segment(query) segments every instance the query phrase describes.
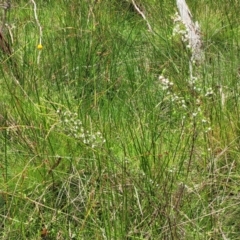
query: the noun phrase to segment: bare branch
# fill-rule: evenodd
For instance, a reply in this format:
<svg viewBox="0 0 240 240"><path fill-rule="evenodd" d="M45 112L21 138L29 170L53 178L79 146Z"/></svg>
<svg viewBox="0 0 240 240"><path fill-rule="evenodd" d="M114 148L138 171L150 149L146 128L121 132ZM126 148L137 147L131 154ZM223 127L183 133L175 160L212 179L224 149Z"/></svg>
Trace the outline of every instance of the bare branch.
<svg viewBox="0 0 240 240"><path fill-rule="evenodd" d="M197 61L201 62L203 59L203 55L202 48L201 50L202 44L201 37L200 28L197 22L194 23L192 17L192 15L185 1L186 0L177 0L177 5L182 21L186 28L188 32L188 39L190 47L192 51L192 57L191 61Z"/></svg>
<svg viewBox="0 0 240 240"><path fill-rule="evenodd" d="M135 9L142 17L146 22L147 26L148 26L148 30L151 32L153 32L152 28L145 15L138 6L135 1L136 0L131 0L133 5Z"/></svg>

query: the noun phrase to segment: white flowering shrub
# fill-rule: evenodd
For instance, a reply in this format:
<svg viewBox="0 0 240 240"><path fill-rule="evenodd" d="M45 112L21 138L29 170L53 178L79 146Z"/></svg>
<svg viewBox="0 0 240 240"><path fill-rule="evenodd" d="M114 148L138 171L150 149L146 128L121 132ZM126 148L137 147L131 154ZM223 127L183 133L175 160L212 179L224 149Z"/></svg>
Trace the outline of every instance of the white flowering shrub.
<svg viewBox="0 0 240 240"><path fill-rule="evenodd" d="M174 85L173 82L169 81L169 79L164 77L165 76L160 75L159 77L159 81L161 85L163 90L165 90L172 89L170 88Z"/></svg>
<svg viewBox="0 0 240 240"><path fill-rule="evenodd" d="M183 123L187 121L187 118L192 123L196 124L202 129L204 133L211 131L210 121L208 120L208 116L205 116L204 110L202 108L202 101L204 100L208 102L213 100L211 98L215 96L214 90L212 88L202 89L199 86L198 88L199 82L197 78L191 78L192 82L188 81L190 91L186 92L183 92L175 86L175 84L166 77L161 74L158 78L158 84L164 96L163 101L166 106L171 106L168 114L171 115L171 120L178 119L182 119ZM176 118L173 117L176 116Z"/></svg>
<svg viewBox="0 0 240 240"><path fill-rule="evenodd" d="M162 75L160 75L158 79L159 81L160 87L162 90L165 96L165 100L170 102L173 103L179 107L183 109L185 109L187 108L186 103L184 98L179 96L174 90L174 83L167 78Z"/></svg>
<svg viewBox="0 0 240 240"><path fill-rule="evenodd" d="M82 143L91 147L94 148L101 146L105 143L105 140L102 135L100 131L93 132L93 129L89 130L85 128L84 127L81 120L78 117L77 113L73 113L69 111L61 112L63 111L59 110L57 112L60 118L61 131L62 130L67 135L77 140L82 142Z"/></svg>
<svg viewBox="0 0 240 240"><path fill-rule="evenodd" d="M178 13L176 12L173 18L174 26L172 34L173 37L178 37L178 35L181 39L186 45L186 47L190 49L191 48L189 44L189 32L186 27L182 21L182 20Z"/></svg>

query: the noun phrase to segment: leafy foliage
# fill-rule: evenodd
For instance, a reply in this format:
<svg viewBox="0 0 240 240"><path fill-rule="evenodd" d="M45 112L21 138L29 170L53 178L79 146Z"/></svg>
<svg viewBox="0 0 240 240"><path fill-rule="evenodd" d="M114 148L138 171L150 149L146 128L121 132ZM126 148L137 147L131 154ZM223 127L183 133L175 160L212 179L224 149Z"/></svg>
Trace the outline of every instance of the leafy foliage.
<svg viewBox="0 0 240 240"><path fill-rule="evenodd" d="M239 196L238 180L239 166L239 72L238 52L239 26L238 9L234 4L226 1L189 1L189 7L201 26L205 60L201 65L193 65L192 76L189 69L190 51L182 40L181 35L172 36L175 28L173 18L176 10L175 1L136 1L151 25L153 32L149 32L145 21L130 1L110 0L86 1L37 1L37 14L43 30L42 49L39 48L39 30L36 23L31 2L22 0L15 4L8 19L9 35L13 39L11 46L13 53L9 56L3 54L1 59L0 120L1 175L0 182L0 239L239 239L239 220L238 214Z"/></svg>

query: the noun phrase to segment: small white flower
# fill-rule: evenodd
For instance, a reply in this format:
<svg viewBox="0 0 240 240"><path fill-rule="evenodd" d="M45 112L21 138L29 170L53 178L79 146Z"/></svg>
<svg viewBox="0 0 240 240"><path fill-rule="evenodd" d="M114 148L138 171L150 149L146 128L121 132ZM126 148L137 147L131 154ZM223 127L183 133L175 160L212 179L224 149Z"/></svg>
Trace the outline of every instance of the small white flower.
<svg viewBox="0 0 240 240"><path fill-rule="evenodd" d="M211 127L208 127L205 131L205 133L207 133L212 130Z"/></svg>
<svg viewBox="0 0 240 240"><path fill-rule="evenodd" d="M79 135L81 139L82 138L85 138L85 133L84 135L83 133Z"/></svg>
<svg viewBox="0 0 240 240"><path fill-rule="evenodd" d="M159 82L160 80L161 84L166 86L169 85L169 80L161 75L159 77Z"/></svg>
<svg viewBox="0 0 240 240"><path fill-rule="evenodd" d="M199 99L200 98L196 99L196 104L199 105L201 104L201 100ZM198 111L201 111L200 107L199 109L198 107Z"/></svg>
<svg viewBox="0 0 240 240"><path fill-rule="evenodd" d="M205 97L213 96L214 94L213 90L211 88L209 89L208 90L205 95Z"/></svg>

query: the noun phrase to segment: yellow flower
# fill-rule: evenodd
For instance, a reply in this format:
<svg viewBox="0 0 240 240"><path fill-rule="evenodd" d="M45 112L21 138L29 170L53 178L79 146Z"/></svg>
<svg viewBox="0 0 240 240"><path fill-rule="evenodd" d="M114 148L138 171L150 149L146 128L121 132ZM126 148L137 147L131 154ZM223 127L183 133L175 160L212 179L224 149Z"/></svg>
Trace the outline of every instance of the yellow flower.
<svg viewBox="0 0 240 240"><path fill-rule="evenodd" d="M43 48L42 44L38 44L37 47L38 50L41 50Z"/></svg>

